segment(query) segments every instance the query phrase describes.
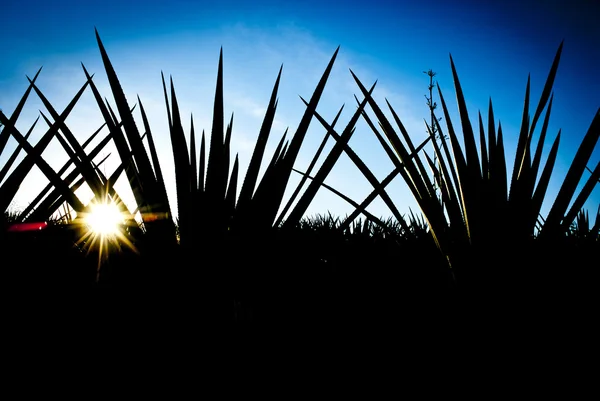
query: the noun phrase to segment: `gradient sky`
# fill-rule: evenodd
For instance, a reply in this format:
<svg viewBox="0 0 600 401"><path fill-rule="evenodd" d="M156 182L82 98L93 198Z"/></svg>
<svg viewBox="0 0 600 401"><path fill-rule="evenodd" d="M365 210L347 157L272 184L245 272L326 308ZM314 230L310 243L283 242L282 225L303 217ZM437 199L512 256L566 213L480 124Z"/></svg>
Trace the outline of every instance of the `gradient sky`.
<svg viewBox="0 0 600 401"><path fill-rule="evenodd" d="M522 112L527 75L531 73L532 107L536 105L559 43L565 42L554 90L554 101L544 159L558 130L562 129L558 160L542 212L547 213L569 165L600 104L600 82L595 75L600 69L600 3L594 1L402 1L339 2L306 0L301 2L255 1L84 1L40 2L4 1L2 5L0 83L0 108L9 116L29 84L25 75L32 77L43 65L37 84L60 113L85 81L81 63L94 75L101 92L112 102L94 34L97 28L132 106L140 95L160 149L161 164L170 178L171 205L175 206L172 156L160 73L173 78L187 133L192 113L196 132L211 131L212 108L219 51L223 46L226 119L234 112L232 151L240 153L240 182L247 166L280 64L284 64L276 119L266 156L270 155L287 126L292 134L305 108L297 95L308 99L338 44L341 49L317 111L330 122L342 104L347 105L337 126L341 132L355 109L354 95L360 93L349 72L351 68L367 87L377 80L374 96L383 106L386 98L396 110L416 144L427 138L423 121L429 115L425 100L429 78L422 72L433 68L453 116L457 116L449 53L453 56L474 124L480 109L487 122L487 105L491 96L497 121L502 121L508 166L511 171ZM350 144L381 181L392 169L392 164L365 123L360 121ZM372 190L347 157L342 157L326 182L359 202ZM66 122L82 143L103 121L89 90ZM319 192L307 214L326 213L343 216L354 208L324 189ZM307 166L326 131L314 119L295 166L302 170ZM27 178L12 207L22 210L48 181L36 170ZM401 212L418 207L399 177L388 189ZM44 107L33 93L16 127L24 134ZM67 155L55 144L44 154L57 171ZM600 201L600 190L597 186L585 207L594 214ZM391 212L378 200L369 209L374 215L388 217ZM30 140L35 143L47 129L41 120ZM17 143L12 138L0 159L1 166ZM108 176L116 166L116 154L104 165ZM590 165L592 169L600 158L600 146L596 146ZM288 193L293 190L300 177L296 176L290 182Z"/></svg>

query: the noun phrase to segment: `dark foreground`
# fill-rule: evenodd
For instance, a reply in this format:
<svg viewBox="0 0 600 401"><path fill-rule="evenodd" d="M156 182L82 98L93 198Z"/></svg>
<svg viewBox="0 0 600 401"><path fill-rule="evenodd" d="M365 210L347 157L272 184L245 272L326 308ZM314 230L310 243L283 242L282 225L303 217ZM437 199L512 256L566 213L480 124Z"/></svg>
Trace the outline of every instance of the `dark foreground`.
<svg viewBox="0 0 600 401"><path fill-rule="evenodd" d="M421 347L452 349L480 344L497 348L538 344L580 346L592 334L598 302L598 242L563 242L560 246L505 250L496 254L472 254L470 264L451 272L429 242L406 243L314 237L236 239L191 251L159 247L157 243L141 245L138 254L125 250L112 254L103 264L97 281L97 256L72 246L71 233L58 229L42 233L8 236L2 244L2 280L4 331L35 342L61 334L61 338L90 339L92 348L107 344L115 346L149 341L156 346L188 347L209 335L243 344L253 338L271 342L294 337L316 342L316 347L349 340L359 347L395 344L413 349Z"/></svg>

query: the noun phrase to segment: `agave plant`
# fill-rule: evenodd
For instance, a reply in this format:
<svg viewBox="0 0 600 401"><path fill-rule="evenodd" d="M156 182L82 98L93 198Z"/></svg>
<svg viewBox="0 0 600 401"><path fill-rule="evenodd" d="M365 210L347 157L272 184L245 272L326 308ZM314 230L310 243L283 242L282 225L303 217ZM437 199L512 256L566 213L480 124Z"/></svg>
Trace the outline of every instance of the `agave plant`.
<svg viewBox="0 0 600 401"><path fill-rule="evenodd" d="M560 136L560 130L555 139L545 163L541 169L542 150L546 137L552 102L552 88L563 46L562 42L557 51L534 115L530 118L530 82L528 78L521 127L512 174L507 175L502 126L496 124L491 99L488 112L487 139L483 119L479 113L479 139L481 152L477 152L476 137L467 110L464 96L452 56L449 63L453 74L465 150L461 146L440 87L437 87L447 129L442 129L437 118L432 118L435 129L425 121L435 153L436 162L425 152L415 155L415 148L403 124L391 105L387 103L397 127L395 129L355 74L351 73L376 116L385 136L392 145L395 152L387 152L407 184L420 207L439 250L448 257L448 263L458 278L468 279L486 270L487 259L484 252L492 252L499 257L505 248L524 249L536 235L540 240L553 241L564 236L598 180L600 163L594 169L580 192L575 193L600 134L600 113L597 112L577 152L559 192L541 229L537 233L536 226L556 158ZM537 145L533 149L533 141L544 107L546 111ZM425 168L426 164L433 171L437 186L441 191L441 199L437 196L434 185ZM441 147L432 136L438 131ZM371 127L377 136L382 136L371 122ZM574 197L573 206L567 208ZM396 130L401 133L403 142Z"/></svg>
<svg viewBox="0 0 600 401"><path fill-rule="evenodd" d="M430 136L416 147L392 106L387 103L399 133L372 98L375 84L369 89L351 72L364 97L341 132L336 128L343 106L330 124L316 110L339 50L334 52L309 101L303 99L305 111L290 141L284 131L263 175L259 176L278 103L277 94L283 69L279 69L255 147L238 195L239 156L232 157L233 114L225 125L223 85L223 49L219 57L210 139L203 131L198 142L192 116L189 135L184 132L173 79L162 81L175 170L178 217L174 222L151 128L141 99L131 108L97 30L96 38L116 109L100 94L91 74L81 65L87 80L62 112L55 110L36 83L40 70L29 82L29 86L10 118L0 112L0 154L12 136L19 144L0 171L0 210L6 211L28 173L36 165L50 182L21 213L2 213L2 236L9 227L35 227L26 234L37 240L41 226L55 217L71 224L91 209L74 194L83 184L91 188L95 202L115 201L129 222L122 239L136 246L138 254L127 253L123 263L109 263L103 277L133 283L150 274L156 274L150 284L176 285L174 293L187 298L175 308L182 313L189 313L199 292L206 299L213 316L241 315L269 307L278 315L289 313L289 302L298 302L309 285L320 286L319 295L311 301L317 310L340 270L352 278L353 286L365 277L413 277L424 283L438 281L438 285L423 285L417 288L442 288L447 284L430 249L437 247L458 283L477 284L493 252L509 266L510 256L536 241L550 244L568 235L598 239L598 220L591 230L586 216L579 211L600 178L600 166L596 166L578 195L576 189L600 135L600 116L596 114L546 219L539 216L558 151L559 131L543 167L541 158L552 104L552 87L562 49L560 44L533 117L529 117L529 80L526 89L522 123L512 176L508 177L501 124L496 125L491 100L489 105L487 131L479 114L479 151L454 63L450 57L464 141L464 151L453 126L441 89L437 87L447 129L443 129L431 106L431 123L424 122ZM394 169L380 182L348 143L361 116L365 120L394 164ZM374 188L362 202L355 202L324 182L344 151ZM105 122L82 143L64 122L85 90L91 90ZM330 215L308 220L303 217L320 188L331 190L356 208L343 219ZM15 126L31 91L40 98L47 111L40 114L48 129L35 146L27 141L39 118L24 135ZM404 179L420 207L422 215L403 216L385 188L398 175ZM294 166L313 117L325 130L323 141L305 172ZM56 172L42 156L52 140L57 139L70 159ZM98 155L110 142L117 148L118 167L107 177L98 168L107 159L96 160ZM129 183L135 203L130 211L113 186L123 173ZM367 212L367 206L379 196L391 210L394 218L386 221ZM71 248L74 266L82 261L82 243L63 229L60 235ZM302 174L301 180L286 203L284 197L292 173ZM397 281L385 279L385 300L394 299ZM316 165L328 139L336 140L321 166ZM535 151L532 147L537 125L546 110ZM139 129L133 114L138 109L144 129ZM105 130L109 132L91 149L91 142ZM433 160L424 150L430 140L434 150ZM374 112L380 128L368 117L367 106ZM389 258L402 254L400 269ZM159 257L169 261L168 266L156 264ZM27 154L15 167L20 151ZM341 291L350 298L352 288ZM317 245L310 241L326 239ZM514 253L503 252L509 246Z"/></svg>

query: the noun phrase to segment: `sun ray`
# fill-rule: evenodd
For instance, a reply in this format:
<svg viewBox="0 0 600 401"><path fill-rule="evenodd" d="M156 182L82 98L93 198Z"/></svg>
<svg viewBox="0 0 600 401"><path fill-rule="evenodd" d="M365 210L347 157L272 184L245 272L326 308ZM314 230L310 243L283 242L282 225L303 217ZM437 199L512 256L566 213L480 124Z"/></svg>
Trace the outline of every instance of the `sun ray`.
<svg viewBox="0 0 600 401"><path fill-rule="evenodd" d="M98 282L101 266L107 260L111 252L121 252L124 247L136 253L139 253L126 227L136 221L128 217L128 213L122 211L127 209L117 203L107 195L102 201L93 200L87 207L87 212L83 213L76 219L82 231L77 244L83 247L88 254L92 252L97 252L98 256L97 274L96 279Z"/></svg>

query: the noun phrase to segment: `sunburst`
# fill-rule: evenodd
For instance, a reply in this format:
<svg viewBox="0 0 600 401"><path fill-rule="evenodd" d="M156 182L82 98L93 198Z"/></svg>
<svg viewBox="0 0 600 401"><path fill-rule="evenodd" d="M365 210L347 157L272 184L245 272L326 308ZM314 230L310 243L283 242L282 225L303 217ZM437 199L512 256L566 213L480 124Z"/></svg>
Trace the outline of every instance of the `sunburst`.
<svg viewBox="0 0 600 401"><path fill-rule="evenodd" d="M128 213L123 211L122 205L107 197L101 201L93 200L87 207L88 212L82 213L77 219L82 229L82 233L77 243L82 246L88 253L93 252L98 252L98 274L103 263L108 257L111 252L120 251L124 246L137 253L135 245L131 240L126 226L133 220L128 217Z"/></svg>

